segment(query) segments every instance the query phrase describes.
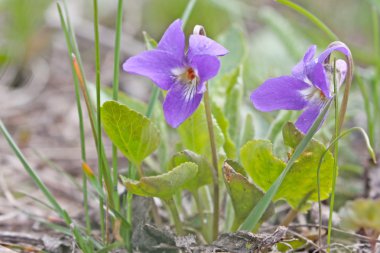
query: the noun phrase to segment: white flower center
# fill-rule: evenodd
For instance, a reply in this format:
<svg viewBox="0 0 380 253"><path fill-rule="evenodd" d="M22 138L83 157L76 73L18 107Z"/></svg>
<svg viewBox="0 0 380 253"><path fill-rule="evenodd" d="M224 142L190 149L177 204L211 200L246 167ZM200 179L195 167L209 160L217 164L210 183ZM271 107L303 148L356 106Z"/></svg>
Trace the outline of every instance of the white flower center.
<svg viewBox="0 0 380 253"><path fill-rule="evenodd" d="M182 95L185 100L188 101L192 99L197 91L197 87L199 83L199 77L197 73L193 68L189 67L183 67L181 68L176 68L171 71L176 82L184 86L183 89Z"/></svg>

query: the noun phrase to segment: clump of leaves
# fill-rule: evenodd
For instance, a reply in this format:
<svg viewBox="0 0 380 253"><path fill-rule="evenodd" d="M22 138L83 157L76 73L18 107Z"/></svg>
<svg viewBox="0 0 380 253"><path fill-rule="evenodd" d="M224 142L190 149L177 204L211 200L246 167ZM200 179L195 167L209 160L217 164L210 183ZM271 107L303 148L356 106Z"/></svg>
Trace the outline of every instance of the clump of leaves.
<svg viewBox="0 0 380 253"><path fill-rule="evenodd" d="M323 144L313 139L306 149L293 165L281 185L279 190L275 196L274 201L282 199L288 202L291 207L298 210L305 200L305 196L308 196L308 203L319 200L317 192L318 187L317 182L317 165L326 148ZM255 184L263 190L267 191L279 176L286 166L285 162L274 155L272 151L272 142L265 140L253 140L245 144L241 149L240 153L242 164L247 171L248 175L252 178ZM328 152L321 166L320 177L321 200L328 198L331 191L331 184L332 180L331 173L334 163L334 159L330 151ZM292 153L304 136L292 123L287 123L283 129L283 133L284 143L291 148ZM307 210L310 205L303 205L302 210Z"/></svg>

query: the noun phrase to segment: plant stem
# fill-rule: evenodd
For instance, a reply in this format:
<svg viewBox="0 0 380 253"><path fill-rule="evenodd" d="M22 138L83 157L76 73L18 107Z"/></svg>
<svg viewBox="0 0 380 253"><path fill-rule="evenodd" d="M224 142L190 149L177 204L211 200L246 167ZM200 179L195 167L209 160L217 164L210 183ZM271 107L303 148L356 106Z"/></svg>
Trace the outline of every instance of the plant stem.
<svg viewBox="0 0 380 253"><path fill-rule="evenodd" d="M219 178L218 174L218 161L216 145L215 137L214 133L212 117L211 108L211 103L208 90L208 85L206 82L206 90L204 94L204 101L205 111L208 129L212 156L212 161L214 169L213 178L214 191L213 202L213 239L215 240L217 237L219 229L219 186L218 182Z"/></svg>
<svg viewBox="0 0 380 253"><path fill-rule="evenodd" d="M132 244L131 240L133 224L132 226L132 211L133 194L128 191L127 194L127 204L126 202L127 207L126 214L128 223L131 224L131 228L127 230L126 237L126 245L129 252L132 252ZM136 177L136 170L132 164L133 163L129 162L128 174L128 178L133 179L137 178Z"/></svg>
<svg viewBox="0 0 380 253"><path fill-rule="evenodd" d="M335 196L336 181L337 177L338 163L338 143L337 141L334 145L334 152L333 150L334 158L334 162L332 180L332 192L330 202L330 209L329 214L328 229L327 244L328 246L327 251L330 252L331 237L332 219L333 212L334 208ZM335 130L334 139L339 136L340 132L339 113L338 93L336 81L336 59L334 59L333 74L334 93L335 95L334 103L335 111Z"/></svg>
<svg viewBox="0 0 380 253"><path fill-rule="evenodd" d="M299 211L295 209L292 208L286 215L284 219L281 222L281 226L288 226L294 219L297 215Z"/></svg>
<svg viewBox="0 0 380 253"><path fill-rule="evenodd" d="M118 0L118 8L116 22L115 42L114 49L114 61L113 84L113 98L116 102L118 99L119 88L120 58L120 54L121 32L122 28L123 8L123 0ZM117 147L112 143L112 160L113 178L114 202L116 211L120 209L119 197L117 188L118 184L118 156Z"/></svg>
<svg viewBox="0 0 380 253"><path fill-rule="evenodd" d="M102 157L102 149L101 126L101 121L100 98L100 54L99 35L99 31L98 8L98 4L97 0L93 0L93 13L94 19L93 23L94 25L95 59L95 64L96 86L96 99L97 123L96 127L97 131L97 143L98 159L99 177L99 181L100 185L103 185L103 177L108 176L104 172L103 162ZM109 231L105 231L105 225L103 222L102 235L102 239L104 242L107 236L105 235ZM103 210L103 201L99 200L99 208ZM113 195L109 195L109 199L111 199ZM105 217L101 217L103 221ZM107 215L109 214L104 214Z"/></svg>
<svg viewBox="0 0 380 253"><path fill-rule="evenodd" d="M178 210L176 206L173 198L169 198L171 199L164 200L165 202L168 206L171 212L175 227L177 235L184 235L184 231L182 225L182 223L179 216Z"/></svg>

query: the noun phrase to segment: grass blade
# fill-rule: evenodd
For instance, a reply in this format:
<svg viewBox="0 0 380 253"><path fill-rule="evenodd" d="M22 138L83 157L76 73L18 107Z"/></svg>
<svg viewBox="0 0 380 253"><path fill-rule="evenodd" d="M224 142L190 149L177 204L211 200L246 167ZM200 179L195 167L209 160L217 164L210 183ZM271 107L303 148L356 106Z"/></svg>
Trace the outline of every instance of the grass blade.
<svg viewBox="0 0 380 253"><path fill-rule="evenodd" d="M278 2L296 11L307 18L323 31L326 33L331 40L338 40L338 36L326 26L323 22L310 12L305 9L302 7L296 4L291 1L287 0L275 0Z"/></svg>

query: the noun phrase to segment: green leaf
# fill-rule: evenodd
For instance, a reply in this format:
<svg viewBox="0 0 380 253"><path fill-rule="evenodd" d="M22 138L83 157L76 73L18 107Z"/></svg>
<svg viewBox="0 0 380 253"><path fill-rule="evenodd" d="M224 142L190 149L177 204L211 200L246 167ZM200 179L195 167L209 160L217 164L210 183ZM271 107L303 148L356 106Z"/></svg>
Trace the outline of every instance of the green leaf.
<svg viewBox="0 0 380 253"><path fill-rule="evenodd" d="M228 159L224 162L226 163L232 167L236 172L244 176L245 177L247 177L247 175L246 171L240 163L234 160Z"/></svg>
<svg viewBox="0 0 380 253"><path fill-rule="evenodd" d="M226 153L227 157L231 159L235 159L236 157L236 147L230 136L229 131L229 123L224 114L223 113L222 109L219 107L214 103L212 105L212 113L221 129L222 132L225 140L223 147Z"/></svg>
<svg viewBox="0 0 380 253"><path fill-rule="evenodd" d="M208 129L207 122L205 114L205 109L203 103L202 103L193 115L187 119L184 123L179 126L178 131L184 147L185 148L195 152L196 153L203 155L211 160L210 154L211 150ZM217 147L222 147L224 143L224 139L223 134L215 119L213 117L213 122L215 138Z"/></svg>
<svg viewBox="0 0 380 253"><path fill-rule="evenodd" d="M264 193L253 184L248 181L248 179L239 173L237 173L231 165L227 162L225 162L223 168L223 176L227 191L232 201L235 213L234 223L232 227L232 231L235 231L246 218L257 203L263 197ZM274 207L272 204L260 221L263 221L269 218L274 212Z"/></svg>
<svg viewBox="0 0 380 253"><path fill-rule="evenodd" d="M183 186L183 188L193 192L197 190L200 187L204 185L210 184L212 183L213 173L212 168L208 162L205 158L189 150L184 150L174 155L169 163L168 170L172 170L183 163L190 162L194 163L198 166L198 170L195 176Z"/></svg>
<svg viewBox="0 0 380 253"><path fill-rule="evenodd" d="M341 218L341 224L343 228L350 230L357 231L361 229L372 230L377 231L375 232L380 233L380 200L364 199L358 199L353 201L349 202L343 207L339 210L339 215Z"/></svg>
<svg viewBox="0 0 380 253"><path fill-rule="evenodd" d="M176 167L172 170L164 174L156 176L147 177L143 177L138 181L133 180L128 178L122 177L121 178L124 184L128 191L136 195L147 197L158 197L164 199L168 199L184 186L186 183L194 178L198 171L198 167L195 163L189 162L185 162Z"/></svg>
<svg viewBox="0 0 380 253"><path fill-rule="evenodd" d="M317 188L317 167L319 160L326 148L320 143L313 139L305 150L290 169L273 200L285 199L293 209L297 209L306 195L312 192L308 201L318 201ZM272 150L272 145L269 141L259 140L247 142L241 150L241 160L248 173L255 183L262 189L267 191L286 167L286 163L273 155ZM333 167L333 157L330 151L326 156L321 167L321 198L324 199L328 198L331 188L331 171ZM285 144L293 148L297 146L304 136L295 128L293 124L289 123L284 126L283 132Z"/></svg>
<svg viewBox="0 0 380 253"><path fill-rule="evenodd" d="M104 103L101 109L101 116L105 131L111 140L131 162L138 166L139 166L144 159L154 151L156 150L159 144L160 140L159 132L152 122L147 118L135 111L130 109L126 106L114 101L109 101Z"/></svg>

